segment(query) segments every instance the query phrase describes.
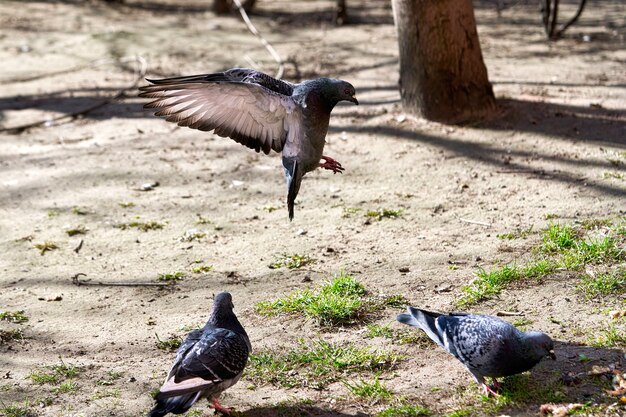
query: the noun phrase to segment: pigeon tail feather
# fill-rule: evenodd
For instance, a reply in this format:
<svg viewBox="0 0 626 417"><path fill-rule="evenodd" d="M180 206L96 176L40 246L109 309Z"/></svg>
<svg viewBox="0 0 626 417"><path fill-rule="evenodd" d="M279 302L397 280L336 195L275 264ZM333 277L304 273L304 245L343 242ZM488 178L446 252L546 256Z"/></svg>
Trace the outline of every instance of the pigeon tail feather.
<svg viewBox="0 0 626 417"><path fill-rule="evenodd" d="M445 348L444 341L441 334L441 330L437 326L437 319L442 315L424 310L417 309L413 307L408 307L407 309L408 313L401 314L397 316L397 320L401 323L420 328L429 336L429 338L439 345Z"/></svg>
<svg viewBox="0 0 626 417"><path fill-rule="evenodd" d="M292 221L294 216L294 211L295 199L299 191L302 179L304 175L301 166L296 159L292 161L287 161L291 163L289 167L285 169L288 185L288 197L287 201L290 221ZM285 165L286 160L282 163Z"/></svg>
<svg viewBox="0 0 626 417"><path fill-rule="evenodd" d="M170 413L177 414L181 414L189 410L194 403L198 400L202 392L195 392L178 396L162 398L156 397L157 403L154 408L150 412L148 417L162 417Z"/></svg>

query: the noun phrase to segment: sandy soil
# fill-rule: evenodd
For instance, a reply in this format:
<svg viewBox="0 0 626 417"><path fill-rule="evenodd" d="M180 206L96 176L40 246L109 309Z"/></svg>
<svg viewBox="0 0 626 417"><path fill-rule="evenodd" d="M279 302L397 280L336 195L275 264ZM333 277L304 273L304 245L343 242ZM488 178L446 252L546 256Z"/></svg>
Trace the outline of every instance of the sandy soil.
<svg viewBox="0 0 626 417"><path fill-rule="evenodd" d="M227 139L171 125L143 110L135 92L70 123L0 134L0 309L23 310L30 320L20 325L1 322L2 329L23 329L26 340L0 345L0 405L28 403L33 416L140 416L153 404L149 392L159 386L174 355L156 348L156 336L181 335L180 327L204 322L214 294L225 289L233 294L237 313L248 330L255 349L291 345L299 338L317 338L318 328L298 318L265 318L255 313L254 303L317 284L344 268L375 292L405 295L413 305L448 311L478 268L527 257L535 235L524 241L504 242L495 235L532 226L535 232L548 225L547 213L567 222L589 218L616 218L626 214L626 90L625 5L618 1L594 2L564 40L551 44L545 42L536 5L520 2L498 16L492 3L478 2L476 12L483 53L501 109L492 121L471 126L448 126L417 120L403 113L396 88L398 74L397 45L388 1L350 1L355 24L337 29L330 24L332 1L260 1L254 22L287 61L287 79L330 76L354 83L361 106L340 105L333 114L325 152L345 165L344 176L321 171L307 174L300 193L293 223L288 221L280 157L259 155ZM276 68L265 50L236 17L214 17L205 1L128 1L128 6L107 7L99 2L4 1L0 5L0 86L0 124L5 128L81 110L133 83L136 64L114 62L121 57L140 55L147 61L149 77L210 72L230 67L255 65L271 74ZM576 282L569 274L555 274L538 286L518 287L473 308L472 312L524 311L535 327L562 341L559 361L541 364L534 373L539 384L544 376L579 368L578 354L585 353L602 365L621 360L621 352L576 346L606 318L605 310L624 301L585 301L575 291ZM394 392L441 414L460 408L475 389L468 373L439 349L397 346L384 339L367 339L367 343L410 355L383 379ZM308 413L341 416L375 413L385 407L352 401L340 382L323 391L262 386L251 389L245 379L226 393L223 402L250 416L277 416L277 402L312 399ZM61 361L82 367L76 392L53 394L49 385L34 385L27 375ZM94 283L154 283L160 273L186 272L186 277L172 288L72 285L72 277L81 272ZM310 255L318 262L300 271L267 267L281 253ZM361 212L345 216L345 208L404 210L401 218L367 222ZM566 402L603 397L597 387L580 386L567 391ZM330 340L363 341L359 326L322 334ZM114 226L134 221L160 221L164 228L146 232ZM112 370L123 375L111 388L97 383ZM536 415L538 403L505 412L510 415ZM207 274L190 273L197 261L215 268ZM42 254L33 245L53 241L59 248ZM69 237L65 229L84 224L87 234ZM55 74L105 57L114 61ZM193 228L207 236L190 242L183 238ZM379 319L382 324L390 322L398 311L390 309ZM159 182L152 191L139 191L143 183ZM297 406L280 411L300 415ZM120 389L117 395L106 395L106 389ZM212 223L197 224L200 215Z"/></svg>

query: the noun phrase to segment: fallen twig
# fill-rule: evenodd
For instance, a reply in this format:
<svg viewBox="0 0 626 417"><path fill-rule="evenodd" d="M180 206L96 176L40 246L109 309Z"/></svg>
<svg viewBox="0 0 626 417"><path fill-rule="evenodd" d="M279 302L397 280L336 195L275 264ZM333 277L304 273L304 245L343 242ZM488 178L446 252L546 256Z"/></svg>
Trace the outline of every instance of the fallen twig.
<svg viewBox="0 0 626 417"><path fill-rule="evenodd" d="M495 314L498 316L523 316L526 315L522 312L503 311L499 311Z"/></svg>
<svg viewBox="0 0 626 417"><path fill-rule="evenodd" d="M72 278L72 283L77 286L127 286L131 287L140 286L149 286L164 287L173 285L173 283L146 282L136 282L132 283L126 282L90 282L90 280L82 280L78 277L83 276L88 276L83 273L76 273Z"/></svg>
<svg viewBox="0 0 626 417"><path fill-rule="evenodd" d="M278 69L275 77L280 79L283 75L284 71L284 63L281 57L269 42L263 37L252 23L249 18L240 1L241 0L233 0L233 2L237 8L244 22L252 34L259 38L262 43L278 64Z"/></svg>
<svg viewBox="0 0 626 417"><path fill-rule="evenodd" d="M132 85L118 90L116 94L82 110L59 116L49 119L42 120L12 127L0 128L0 132L19 133L25 130L47 124L56 124L68 122L102 107L124 96L127 91L136 88L139 83L144 77L146 73L147 64L144 58L140 56L122 57L114 62L125 62L134 61L140 64L137 75ZM79 66L63 72L70 72L73 70L79 70L85 68L85 66ZM102 60L98 65L102 63L111 62L110 60ZM61 72L58 71L48 74L53 76ZM44 76L37 76L38 79ZM19 83L24 80L18 80ZM88 66L95 66L93 64Z"/></svg>
<svg viewBox="0 0 626 417"><path fill-rule="evenodd" d="M479 221L466 219L462 218L457 218L462 222L480 225L488 227L491 227L492 225L493 224L485 222Z"/></svg>

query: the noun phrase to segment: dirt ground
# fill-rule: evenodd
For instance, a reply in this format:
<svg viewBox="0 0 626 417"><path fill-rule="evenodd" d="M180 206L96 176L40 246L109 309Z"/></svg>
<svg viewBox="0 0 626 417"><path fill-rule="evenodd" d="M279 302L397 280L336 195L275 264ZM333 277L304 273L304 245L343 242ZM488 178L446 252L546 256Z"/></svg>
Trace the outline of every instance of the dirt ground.
<svg viewBox="0 0 626 417"><path fill-rule="evenodd" d="M331 26L332 1L259 1L254 23L287 61L285 78L293 80L329 75L355 84L360 106L340 105L334 111L325 151L347 169L342 176L319 170L306 176L298 197L294 222L288 222L284 180L279 155L262 156L229 140L169 124L143 110L133 88L124 99L95 110L77 121L0 134L0 311L23 310L29 321L19 324L0 322L0 329L22 329L25 339L0 345L0 406L25 405L36 416L141 416L152 406L150 391L160 386L174 354L156 348L156 341L181 332L180 327L205 321L215 293L224 290L232 292L237 314L248 331L255 351L294 344L299 338L355 341L409 355L394 371L381 376L394 393L442 415L461 408L478 391L469 374L440 349L393 345L388 339L362 339L362 326L324 333L305 319L261 316L253 308L257 302L318 284L345 268L374 292L404 295L412 305L449 312L478 268L526 258L536 233L524 241L505 242L496 235L530 227L537 233L554 217L565 223L588 218L618 218L626 213L626 5L618 0L593 2L563 40L551 44L545 40L536 3L514 2L498 16L493 2L475 3L482 52L501 108L491 121L469 126L446 126L406 116L399 103L397 45L389 1L349 1L355 25ZM0 2L0 125L5 128L82 110L134 83L138 64L124 57L143 56L149 78L210 72L237 66L253 66L273 74L277 68L265 49L236 16L215 17L206 1L140 0L113 7L100 2L8 1ZM623 351L577 346L606 319L606 309L623 308L625 300L587 301L575 292L576 280L564 273L549 276L540 286L521 286L471 308L472 312L523 311L535 328L560 341L559 360L540 364L532 375L540 385L545 376L580 368L579 353L584 353L600 365L623 361ZM245 379L224 394L223 402L250 416L278 416L277 405L283 401L282 415L350 416L376 413L386 407L353 400L339 382L322 391L250 385ZM61 362L82 367L77 390L64 394L31 382L30 373ZM180 271L187 275L175 286L75 286L71 280L77 274L93 283L156 283L158 275ZM311 255L318 262L301 269L271 269L267 266L283 253ZM565 393L566 402L605 401L599 388L579 386ZM404 210L398 219L367 221L362 212L382 208ZM115 226L135 221L157 221L163 229L145 231ZM537 415L539 403L500 411L508 415ZM48 241L59 247L42 255L35 245ZM400 310L388 309L378 323L390 323ZM110 387L100 384L112 371L122 374ZM206 264L214 267L206 274L191 273L193 267ZM67 236L67 228L86 227L85 235ZM599 415L619 415L620 410L608 407ZM159 182L151 191L141 191L142 184ZM573 12L575 4L565 3L563 14ZM308 401L306 412L298 406L288 404ZM189 240L198 231L206 236Z"/></svg>

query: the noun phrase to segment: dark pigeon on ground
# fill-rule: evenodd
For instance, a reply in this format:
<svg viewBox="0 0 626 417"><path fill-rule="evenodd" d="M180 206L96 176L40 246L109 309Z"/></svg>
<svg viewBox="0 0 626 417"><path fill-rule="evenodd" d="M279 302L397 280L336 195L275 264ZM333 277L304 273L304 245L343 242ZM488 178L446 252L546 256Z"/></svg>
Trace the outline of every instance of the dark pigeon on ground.
<svg viewBox="0 0 626 417"><path fill-rule="evenodd" d="M523 332L504 320L486 315L474 315L462 313L440 314L409 307L407 313L398 315L397 320L402 323L420 328L435 342L458 359L469 371L480 385L484 387L486 395L492 394L497 395L499 384L496 378L513 375L530 369L547 356L555 359L552 339L546 334L533 331ZM494 387L487 386L485 377L493 378Z"/></svg>
<svg viewBox="0 0 626 417"><path fill-rule="evenodd" d="M220 73L170 78L158 80L146 80L153 84L142 87L140 97L155 99L143 107L159 109L155 114L179 125L206 131L212 131L219 136L231 138L237 142L258 152L262 151L267 155L271 151L282 152L282 159L288 190L287 201L290 221L294 214L294 203L304 175L319 167L341 173L344 169L339 162L323 154L323 150L331 112L337 103L344 100L358 104L355 94L355 88L348 82L336 79L326 78L305 81L295 84L274 78L268 75L252 69L235 68Z"/></svg>
<svg viewBox="0 0 626 417"><path fill-rule="evenodd" d="M240 378L244 370L251 348L249 338L233 311L232 296L224 291L215 297L212 313L204 328L191 331L177 352L175 361L164 383L155 398L156 404L147 417L162 417L169 413L181 414L189 410L194 403L205 396L215 410L229 415L230 410L219 403L218 398L221 392L235 384Z"/></svg>

